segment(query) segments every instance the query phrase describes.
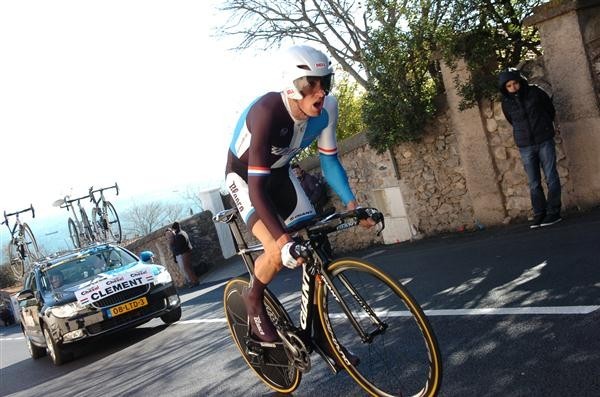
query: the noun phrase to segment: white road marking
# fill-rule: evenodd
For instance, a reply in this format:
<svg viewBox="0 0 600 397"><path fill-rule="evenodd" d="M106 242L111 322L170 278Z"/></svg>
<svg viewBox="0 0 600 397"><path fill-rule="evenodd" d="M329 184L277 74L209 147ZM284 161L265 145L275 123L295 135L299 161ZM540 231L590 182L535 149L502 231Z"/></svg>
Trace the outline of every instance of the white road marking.
<svg viewBox="0 0 600 397"><path fill-rule="evenodd" d="M181 320L176 322L175 324L189 324L210 323L226 323L226 319L224 317L222 318L213 318L201 319Z"/></svg>
<svg viewBox="0 0 600 397"><path fill-rule="evenodd" d="M365 259L381 254L387 252L384 250L379 250L374 252L373 252L369 254L362 256L361 259Z"/></svg>
<svg viewBox="0 0 600 397"><path fill-rule="evenodd" d="M437 309L425 310L425 314L430 317L439 316L471 316L494 315L585 315L600 309L600 305L590 305L588 306L561 306L541 307L487 308L459 309ZM197 319L181 320L175 323L184 325L191 324L227 323L225 318L205 318L203 319ZM389 317L407 317L412 315L409 311L378 312L378 314L384 314ZM0 336L0 342L22 340L25 338L22 336L6 337ZM329 313L332 318L345 316L340 313Z"/></svg>
<svg viewBox="0 0 600 397"><path fill-rule="evenodd" d="M493 315L583 315L588 314L600 308L597 304L596 306L566 306L544 307L498 308L451 309L433 309L424 311L426 315L430 317L439 316L470 316ZM376 310L376 315L384 315L387 317L407 317L412 316L411 311L390 311ZM340 318L346 315L342 313L330 313L330 317L335 318ZM358 317L368 317L365 314Z"/></svg>

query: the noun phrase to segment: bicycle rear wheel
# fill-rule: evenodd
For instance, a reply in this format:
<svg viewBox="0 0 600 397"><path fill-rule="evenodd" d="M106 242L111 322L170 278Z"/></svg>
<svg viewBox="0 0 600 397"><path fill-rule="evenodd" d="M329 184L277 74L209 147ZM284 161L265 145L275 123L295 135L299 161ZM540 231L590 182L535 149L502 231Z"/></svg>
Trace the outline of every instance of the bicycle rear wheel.
<svg viewBox="0 0 600 397"><path fill-rule="evenodd" d="M93 230L96 237L102 241L107 241L107 228L103 227L102 211L96 207L92 209L91 218Z"/></svg>
<svg viewBox="0 0 600 397"><path fill-rule="evenodd" d="M404 287L371 264L355 259L346 258L333 261L328 268L328 274L339 294L336 298L322 281L317 288L318 311L327 339L338 359L357 383L370 394L378 396L400 395L405 396L435 396L440 388L442 372L441 358L437 341L429 322L419 305ZM365 342L343 310L339 301L345 302L357 323L369 336ZM340 344L361 360L355 367L344 357L344 351L339 348Z"/></svg>
<svg viewBox="0 0 600 397"><path fill-rule="evenodd" d="M80 248L81 246L79 231L75 223L72 218L69 218L68 221L69 234L75 248Z"/></svg>
<svg viewBox="0 0 600 397"><path fill-rule="evenodd" d="M112 238L116 243L120 243L122 239L122 232L120 220L115 208L111 202L107 201L105 202L106 220L102 220L103 224L103 227L105 227L108 233L108 237Z"/></svg>
<svg viewBox="0 0 600 397"><path fill-rule="evenodd" d="M95 239L95 235L87 214L84 210L81 213L81 217L83 228L84 228L83 232L83 236L82 236L85 241L85 245L92 243Z"/></svg>
<svg viewBox="0 0 600 397"><path fill-rule="evenodd" d="M300 383L301 374L288 358L283 346L276 348L265 348L262 357L250 356L246 347L248 331L247 313L242 298L242 292L249 284L249 280L245 278L234 278L227 283L224 293L224 302L226 318L230 332L242 356L248 365L267 386L281 393L289 393L295 390ZM272 321L276 324L279 317L291 322L287 314L279 302L269 291L265 289L265 306Z"/></svg>

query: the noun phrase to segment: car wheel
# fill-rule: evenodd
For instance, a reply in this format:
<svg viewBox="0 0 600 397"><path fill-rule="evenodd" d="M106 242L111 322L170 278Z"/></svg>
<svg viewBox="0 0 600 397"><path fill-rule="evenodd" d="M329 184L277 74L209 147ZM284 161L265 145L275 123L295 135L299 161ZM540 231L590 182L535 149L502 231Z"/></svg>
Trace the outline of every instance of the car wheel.
<svg viewBox="0 0 600 397"><path fill-rule="evenodd" d="M53 363L58 366L62 365L65 361L65 356L61 345L60 347L57 342L53 338L47 326L44 325L43 332L47 347L46 348L48 354Z"/></svg>
<svg viewBox="0 0 600 397"><path fill-rule="evenodd" d="M24 334L25 340L29 351L31 356L33 359L37 359L46 355L46 349L41 347L39 347L33 344L27 335Z"/></svg>
<svg viewBox="0 0 600 397"><path fill-rule="evenodd" d="M165 314L160 317L162 321L168 324L173 323L180 320L182 312L180 305L178 308L172 310Z"/></svg>

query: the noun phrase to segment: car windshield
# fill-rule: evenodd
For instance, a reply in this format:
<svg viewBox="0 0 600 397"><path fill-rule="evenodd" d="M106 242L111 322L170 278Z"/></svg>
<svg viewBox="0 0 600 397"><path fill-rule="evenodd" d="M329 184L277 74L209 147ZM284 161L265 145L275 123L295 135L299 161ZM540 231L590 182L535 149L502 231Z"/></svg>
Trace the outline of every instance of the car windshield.
<svg viewBox="0 0 600 397"><path fill-rule="evenodd" d="M46 290L57 289L61 289L73 285L77 285L92 279L98 274L111 271L130 264L137 262L137 258L132 255L127 251L113 247L106 248L88 251L79 256L58 263L45 270L42 275L42 288Z"/></svg>

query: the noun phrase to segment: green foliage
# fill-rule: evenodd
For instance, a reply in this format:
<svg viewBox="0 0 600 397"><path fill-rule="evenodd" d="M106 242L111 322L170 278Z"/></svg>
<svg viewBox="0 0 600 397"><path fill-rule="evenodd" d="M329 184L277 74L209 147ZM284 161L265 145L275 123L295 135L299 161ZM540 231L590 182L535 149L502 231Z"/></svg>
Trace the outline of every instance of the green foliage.
<svg viewBox="0 0 600 397"><path fill-rule="evenodd" d="M464 82L458 82L457 87L462 97L460 108L464 109L472 106L482 99L495 97L498 93L497 76L499 72L509 66L517 66L522 60L541 55L540 43L537 29L523 26L523 20L531 14L534 7L541 4L542 0L527 0L523 1L499 0L492 2L488 0L457 0L450 15L437 32L437 40L447 63L452 67L455 59L464 58L471 73L471 80Z"/></svg>
<svg viewBox="0 0 600 397"><path fill-rule="evenodd" d="M370 145L380 152L403 141L411 141L419 138L425 124L435 110L433 102L437 89L436 80L430 72L431 60L429 50L423 46L423 38L417 36L411 31L405 32L389 26L384 26L376 31L371 31L371 40L365 52L365 58L372 75L363 107L364 122L368 125L367 135Z"/></svg>

